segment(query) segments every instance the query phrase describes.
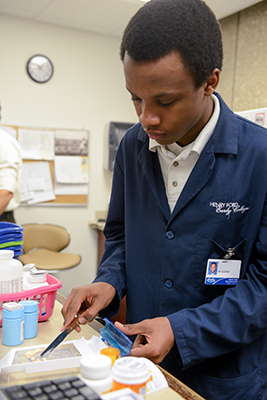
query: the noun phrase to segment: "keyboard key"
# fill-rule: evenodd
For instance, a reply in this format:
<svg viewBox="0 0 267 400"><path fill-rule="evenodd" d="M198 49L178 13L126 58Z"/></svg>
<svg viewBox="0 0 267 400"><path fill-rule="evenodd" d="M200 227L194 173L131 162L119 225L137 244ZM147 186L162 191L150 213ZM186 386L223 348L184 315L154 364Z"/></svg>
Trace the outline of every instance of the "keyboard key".
<svg viewBox="0 0 267 400"><path fill-rule="evenodd" d="M57 385L58 389L62 390L63 391L71 388L72 386L70 382L63 382L61 383L60 383Z"/></svg>
<svg viewBox="0 0 267 400"><path fill-rule="evenodd" d="M8 388L7 390L8 394L12 400L26 400L30 399L26 391L18 387L13 387L15 388Z"/></svg>
<svg viewBox="0 0 267 400"><path fill-rule="evenodd" d="M27 392L30 396L34 397L38 395L43 393L42 389L40 387L36 387L34 388L29 390L29 388L27 388Z"/></svg>
<svg viewBox="0 0 267 400"><path fill-rule="evenodd" d="M48 394L49 394L57 390L57 386L54 384L49 384L51 385L47 385L43 387L43 391Z"/></svg>
<svg viewBox="0 0 267 400"><path fill-rule="evenodd" d="M99 395L94 392L93 391L90 387L86 386L85 386L81 388L80 387L79 391L86 399L91 400L98 400L100 399Z"/></svg>
<svg viewBox="0 0 267 400"><path fill-rule="evenodd" d="M35 400L49 400L49 397L45 394L39 394L41 395L37 395L35 398Z"/></svg>
<svg viewBox="0 0 267 400"><path fill-rule="evenodd" d="M60 400L64 398L64 396L63 392L59 391L55 391L49 394L49 400Z"/></svg>
<svg viewBox="0 0 267 400"><path fill-rule="evenodd" d="M70 398L74 396L79 394L78 390L76 388L72 388L70 389L69 389L65 391L64 390L64 394L65 396Z"/></svg>

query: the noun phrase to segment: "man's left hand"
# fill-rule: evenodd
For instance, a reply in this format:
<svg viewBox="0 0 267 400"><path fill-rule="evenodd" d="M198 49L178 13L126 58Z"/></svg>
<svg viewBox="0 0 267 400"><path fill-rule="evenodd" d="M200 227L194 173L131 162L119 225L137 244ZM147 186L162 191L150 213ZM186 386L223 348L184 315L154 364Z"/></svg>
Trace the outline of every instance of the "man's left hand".
<svg viewBox="0 0 267 400"><path fill-rule="evenodd" d="M115 322L116 327L128 336L137 335L130 353L131 356L141 357L145 357L156 363L160 363L169 352L175 343L174 335L168 318L164 317L159 317L152 319L147 319L135 324L124 325L118 322Z"/></svg>

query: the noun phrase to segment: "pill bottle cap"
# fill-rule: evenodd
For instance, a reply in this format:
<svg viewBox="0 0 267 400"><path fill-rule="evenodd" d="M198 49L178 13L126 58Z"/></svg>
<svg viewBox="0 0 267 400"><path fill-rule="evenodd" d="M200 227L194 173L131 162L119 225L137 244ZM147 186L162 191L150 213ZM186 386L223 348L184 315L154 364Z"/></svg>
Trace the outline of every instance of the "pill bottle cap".
<svg viewBox="0 0 267 400"><path fill-rule="evenodd" d="M87 379L102 379L106 377L110 374L111 370L111 359L107 356L99 354L93 354L95 355L90 355L82 357L80 365L80 371L83 377Z"/></svg>
<svg viewBox="0 0 267 400"><path fill-rule="evenodd" d="M24 306L15 302L8 302L3 304L3 318L11 319L20 318L23 316L24 316Z"/></svg>
<svg viewBox="0 0 267 400"><path fill-rule="evenodd" d="M23 300L18 303L22 305L23 305L25 314L26 313L32 313L37 311L38 309L38 302L34 300Z"/></svg>
<svg viewBox="0 0 267 400"><path fill-rule="evenodd" d="M23 271L25 272L30 271L34 268L35 268L35 264L31 263L27 264L26 263L23 267Z"/></svg>
<svg viewBox="0 0 267 400"><path fill-rule="evenodd" d="M101 350L100 353L109 357L110 357L111 361L112 361L112 365L114 364L115 360L117 360L120 356L120 350L116 348L112 347L108 347Z"/></svg>
<svg viewBox="0 0 267 400"><path fill-rule="evenodd" d="M0 260L8 259L12 259L14 255L14 251L12 250L0 250Z"/></svg>
<svg viewBox="0 0 267 400"><path fill-rule="evenodd" d="M121 383L132 385L138 384L146 382L150 379L150 374L149 369L145 362L143 358L133 357L128 356L119 359L115 361L113 368L112 366L113 379Z"/></svg>
<svg viewBox="0 0 267 400"><path fill-rule="evenodd" d="M41 271L35 270L31 270L29 276L27 278L28 282L31 283L41 283L46 282L46 274L42 269Z"/></svg>

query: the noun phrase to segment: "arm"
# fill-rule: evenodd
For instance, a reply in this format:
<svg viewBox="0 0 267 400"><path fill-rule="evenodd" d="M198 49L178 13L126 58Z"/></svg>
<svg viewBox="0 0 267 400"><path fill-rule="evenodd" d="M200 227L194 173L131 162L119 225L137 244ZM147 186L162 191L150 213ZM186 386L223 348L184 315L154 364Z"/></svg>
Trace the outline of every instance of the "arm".
<svg viewBox="0 0 267 400"><path fill-rule="evenodd" d="M1 139L0 154L0 214L2 214L6 209L10 201L14 202L14 204L18 205L20 201L20 182L22 162L20 147L17 141L12 136L1 131L0 134Z"/></svg>
<svg viewBox="0 0 267 400"><path fill-rule="evenodd" d="M104 231L105 239L105 250L97 271L97 276L93 282L104 282L108 283L114 287L116 291L116 295L109 310L105 310L105 316L110 317L116 314L119 310L119 303L121 299L125 294L126 289L125 264L125 230L124 207L124 176L122 164L122 160L117 157L114 167L114 172L112 190L108 215Z"/></svg>
<svg viewBox="0 0 267 400"><path fill-rule="evenodd" d="M122 288L124 285L124 251L125 243L124 239L123 196L120 196L121 190L121 185L123 181L122 170L118 165L115 165L114 172L113 186L108 217L104 233L106 237L105 248L104 254L97 272L97 276L92 284L79 287L72 290L62 310L62 313L65 319L63 328L70 323L80 309L82 305L88 307L87 311L82 313L80 319L80 323L83 324L87 321L91 321L103 309L102 315L109 317L109 312L115 315L119 308L119 300L122 296ZM77 327L77 331L80 331L80 327Z"/></svg>
<svg viewBox="0 0 267 400"><path fill-rule="evenodd" d="M3 189L1 190L0 191L0 214L1 216L4 212L8 204L12 198L13 197L13 193L7 190Z"/></svg>

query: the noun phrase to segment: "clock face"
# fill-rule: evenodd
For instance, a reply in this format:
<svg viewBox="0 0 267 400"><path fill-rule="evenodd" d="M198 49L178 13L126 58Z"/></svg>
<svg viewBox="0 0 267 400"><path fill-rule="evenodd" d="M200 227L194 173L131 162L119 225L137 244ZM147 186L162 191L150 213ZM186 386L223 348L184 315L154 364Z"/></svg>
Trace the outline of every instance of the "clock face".
<svg viewBox="0 0 267 400"><path fill-rule="evenodd" d="M31 79L38 83L44 83L50 80L53 74L53 65L51 61L45 56L41 55L36 55L32 57L28 60L27 67L27 71Z"/></svg>

